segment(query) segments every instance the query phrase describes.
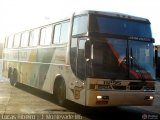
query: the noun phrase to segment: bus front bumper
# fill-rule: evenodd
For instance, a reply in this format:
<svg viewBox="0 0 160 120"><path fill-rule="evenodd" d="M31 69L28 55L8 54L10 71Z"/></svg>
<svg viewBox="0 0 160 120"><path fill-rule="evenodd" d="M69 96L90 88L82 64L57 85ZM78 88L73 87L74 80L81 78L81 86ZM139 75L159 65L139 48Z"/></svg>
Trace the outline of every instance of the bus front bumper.
<svg viewBox="0 0 160 120"><path fill-rule="evenodd" d="M148 106L152 105L154 98L154 92L150 92L136 91L101 91L91 90L87 90L86 102L86 106L94 107L109 106Z"/></svg>

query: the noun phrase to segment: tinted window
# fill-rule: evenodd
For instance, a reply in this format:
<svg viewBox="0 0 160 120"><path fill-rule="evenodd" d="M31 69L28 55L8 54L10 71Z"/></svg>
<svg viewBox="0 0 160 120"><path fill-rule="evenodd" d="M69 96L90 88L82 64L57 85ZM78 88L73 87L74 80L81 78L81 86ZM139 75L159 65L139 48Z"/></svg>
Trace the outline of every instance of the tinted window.
<svg viewBox="0 0 160 120"><path fill-rule="evenodd" d="M73 27L73 31L72 35L83 34L81 33L86 33L88 29L88 16L77 16L79 17L75 17L74 20Z"/></svg>
<svg viewBox="0 0 160 120"><path fill-rule="evenodd" d="M92 31L98 32L101 33L109 33L114 34L125 35L134 36L147 37L151 38L152 37L151 32L150 25L149 23L141 22L130 20L123 19L113 18L102 16L96 16L95 18L95 22L93 24L94 28L93 26Z"/></svg>
<svg viewBox="0 0 160 120"><path fill-rule="evenodd" d="M85 61L86 61L84 55L85 57L85 50L84 52L85 48L85 44L86 40L79 40L78 43L79 41L78 48L77 63L77 75L80 79L84 80L85 78L85 67L86 69L85 64L86 66Z"/></svg>
<svg viewBox="0 0 160 120"><path fill-rule="evenodd" d="M77 49L78 45L77 42L77 38L73 38L71 41L71 45L70 54L70 61L72 70L75 75L78 74L76 72L77 62L76 57L77 59Z"/></svg>

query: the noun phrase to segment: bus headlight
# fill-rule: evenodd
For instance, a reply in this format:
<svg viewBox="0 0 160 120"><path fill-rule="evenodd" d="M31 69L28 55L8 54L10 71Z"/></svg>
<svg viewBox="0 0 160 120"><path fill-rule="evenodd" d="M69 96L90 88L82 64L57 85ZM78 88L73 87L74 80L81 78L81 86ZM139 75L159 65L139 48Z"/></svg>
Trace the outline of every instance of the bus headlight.
<svg viewBox="0 0 160 120"><path fill-rule="evenodd" d="M99 105L101 105L108 104L109 100L109 96L104 96L98 95L97 98L96 104Z"/></svg>
<svg viewBox="0 0 160 120"><path fill-rule="evenodd" d="M149 96L149 99L152 100L155 98L153 96Z"/></svg>
<svg viewBox="0 0 160 120"><path fill-rule="evenodd" d="M109 96L102 96L98 95L97 98L97 100L109 100Z"/></svg>
<svg viewBox="0 0 160 120"><path fill-rule="evenodd" d="M153 100L154 98L154 96L147 96L143 99L146 100Z"/></svg>
<svg viewBox="0 0 160 120"><path fill-rule="evenodd" d="M97 99L102 99L102 96L97 96Z"/></svg>

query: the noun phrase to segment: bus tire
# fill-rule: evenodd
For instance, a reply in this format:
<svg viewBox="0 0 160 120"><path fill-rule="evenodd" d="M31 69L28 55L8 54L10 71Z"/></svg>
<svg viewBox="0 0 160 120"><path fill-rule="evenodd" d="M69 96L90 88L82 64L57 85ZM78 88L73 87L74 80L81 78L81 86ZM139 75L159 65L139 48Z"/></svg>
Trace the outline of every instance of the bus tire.
<svg viewBox="0 0 160 120"><path fill-rule="evenodd" d="M9 67L8 72L8 78L10 78L11 77L12 69L13 68Z"/></svg>
<svg viewBox="0 0 160 120"><path fill-rule="evenodd" d="M66 86L64 81L61 77L60 79L56 79L54 86L54 94L56 101L59 105L64 106L64 105L66 98Z"/></svg>
<svg viewBox="0 0 160 120"><path fill-rule="evenodd" d="M10 78L10 82L12 86L16 86L18 77L18 73L16 68L15 67L11 73Z"/></svg>

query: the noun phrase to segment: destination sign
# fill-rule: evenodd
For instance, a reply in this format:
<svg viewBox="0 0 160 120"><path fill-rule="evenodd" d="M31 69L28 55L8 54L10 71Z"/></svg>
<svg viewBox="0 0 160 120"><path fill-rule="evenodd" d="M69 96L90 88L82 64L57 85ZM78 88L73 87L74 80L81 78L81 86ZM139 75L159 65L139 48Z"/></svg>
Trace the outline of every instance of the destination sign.
<svg viewBox="0 0 160 120"><path fill-rule="evenodd" d="M128 38L129 40L133 40L146 41L154 41L154 39L150 38L139 37L135 36L129 36Z"/></svg>

